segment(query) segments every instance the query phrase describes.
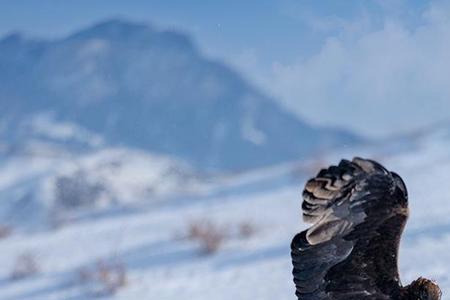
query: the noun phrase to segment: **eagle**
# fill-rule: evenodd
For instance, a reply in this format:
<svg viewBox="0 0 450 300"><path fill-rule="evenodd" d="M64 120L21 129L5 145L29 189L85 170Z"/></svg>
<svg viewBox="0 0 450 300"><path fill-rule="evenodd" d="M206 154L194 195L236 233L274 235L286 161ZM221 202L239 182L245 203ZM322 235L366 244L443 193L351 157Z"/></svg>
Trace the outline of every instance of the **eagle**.
<svg viewBox="0 0 450 300"><path fill-rule="evenodd" d="M375 161L356 157L352 161L342 160L338 165L323 169L316 176L307 182L303 194L302 212L304 222L313 224L310 228L297 234L293 239L291 245L291 253L296 294L299 300L440 300L442 293L437 284L431 280L420 278L403 287L399 278L398 263L399 242L409 214L408 207L408 193L404 182L399 175L388 170Z"/></svg>

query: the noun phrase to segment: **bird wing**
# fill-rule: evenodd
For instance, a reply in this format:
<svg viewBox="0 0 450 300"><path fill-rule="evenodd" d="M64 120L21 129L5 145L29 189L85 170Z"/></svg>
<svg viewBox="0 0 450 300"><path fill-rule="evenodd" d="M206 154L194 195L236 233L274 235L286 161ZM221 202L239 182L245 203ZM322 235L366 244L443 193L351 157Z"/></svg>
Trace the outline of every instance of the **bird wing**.
<svg viewBox="0 0 450 300"><path fill-rule="evenodd" d="M291 244L294 280L298 299L331 300L343 299L348 300L390 299L399 292L400 286L397 263L399 241L408 216L407 191L404 183L398 175L387 170L376 162L355 157L352 161L342 160L339 164L320 171L316 177L308 181L303 192L303 218L305 222L312 223L312 227L296 235Z"/></svg>

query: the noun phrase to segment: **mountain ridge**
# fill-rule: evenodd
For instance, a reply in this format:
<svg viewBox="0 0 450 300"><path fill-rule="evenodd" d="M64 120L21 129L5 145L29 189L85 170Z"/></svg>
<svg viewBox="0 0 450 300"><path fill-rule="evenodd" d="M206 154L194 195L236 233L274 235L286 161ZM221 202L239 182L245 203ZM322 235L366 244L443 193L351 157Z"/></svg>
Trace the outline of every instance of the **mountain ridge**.
<svg viewBox="0 0 450 300"><path fill-rule="evenodd" d="M4 84L0 88L0 104L6 108L0 115L2 121L9 119L9 135L14 137L15 123L30 119L37 114L50 114L57 122L70 122L104 138L106 145L125 146L170 155L185 160L201 170L235 171L275 164L301 158L334 146L358 142L359 138L344 130L326 129L313 127L300 120L254 87L237 72L219 61L204 57L189 36L172 30L159 30L154 27L113 18L76 32L64 38L52 40L43 40L25 38L17 33L0 40L0 79Z"/></svg>

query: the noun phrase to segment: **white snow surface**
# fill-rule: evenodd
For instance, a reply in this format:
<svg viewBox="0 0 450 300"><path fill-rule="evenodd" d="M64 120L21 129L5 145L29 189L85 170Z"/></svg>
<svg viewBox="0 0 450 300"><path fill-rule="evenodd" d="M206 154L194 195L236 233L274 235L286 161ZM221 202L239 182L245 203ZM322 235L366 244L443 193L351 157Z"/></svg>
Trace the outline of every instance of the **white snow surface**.
<svg viewBox="0 0 450 300"><path fill-rule="evenodd" d="M317 172L310 169L300 174L287 167L286 184L267 186L263 169L250 175L224 179L225 191L208 195L184 197L182 193L163 202L139 202L115 208L107 207L99 213L86 212L83 217L56 228L35 232L17 232L0 241L0 300L58 299L156 299L161 300L190 299L203 300L256 299L260 300L295 299L291 273L290 248L291 238L305 227L300 218L301 191L306 179ZM450 140L448 134L437 134L416 140L412 148L383 155L376 149L348 150L344 153L336 153L322 158L324 164L335 163L342 157L350 158L356 155L372 157L403 177L408 187L411 215L402 240L400 258L400 270L402 281L406 284L420 276L436 280L443 289L443 299L450 299L450 280L448 269L450 262L450 182ZM92 292L92 286L78 280L80 269L95 266L97 260L114 260L125 264L127 272L127 285L113 294L100 296ZM207 220L228 234L222 246L214 254L205 254L197 242L185 238L190 224L200 220ZM40 269L37 274L20 280L11 280L10 276L16 260L21 253L32 253ZM251 224L257 230L246 238L232 233L243 223ZM266 177L270 182L280 177L280 168L266 169ZM122 176L132 183L135 179L133 172L134 165L130 162L130 168L124 170ZM240 179L257 186L250 189L236 188ZM4 171L0 176L0 187L11 181ZM266 188L258 188L257 181Z"/></svg>
<svg viewBox="0 0 450 300"><path fill-rule="evenodd" d="M27 154L22 154L0 157L0 218L4 218L0 223L23 227L35 227L49 222L57 204L61 202L57 195L58 179L65 178L81 182L82 187L92 188L99 187L100 192L87 201L89 205L80 208L91 211L127 203L156 202L164 198L183 193L188 194L201 192L202 186L197 174L184 163L165 156L153 154L127 148L104 148L84 153L75 154L62 152L50 146L50 150L35 151L36 147ZM72 218L73 212L63 211L59 209L57 214L64 213L64 218Z"/></svg>

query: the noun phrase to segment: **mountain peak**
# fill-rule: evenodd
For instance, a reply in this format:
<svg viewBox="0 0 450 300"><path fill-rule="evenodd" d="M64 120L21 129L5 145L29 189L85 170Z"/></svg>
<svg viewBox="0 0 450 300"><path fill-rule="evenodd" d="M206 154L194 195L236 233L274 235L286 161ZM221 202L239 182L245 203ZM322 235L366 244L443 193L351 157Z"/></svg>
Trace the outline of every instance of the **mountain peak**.
<svg viewBox="0 0 450 300"><path fill-rule="evenodd" d="M168 155L187 161L193 166L203 170L230 170L234 171L266 166L297 159L312 154L315 150L355 141L354 137L349 134L312 127L280 107L277 103L254 88L234 71L223 64L211 61L193 46L189 35L175 30L159 30L147 25L119 19L111 19L94 25L61 40L43 42L38 40L32 43L10 43L15 47L3 47L0 52L1 77L0 94L0 105L6 109L0 111L0 121L14 118L14 124L28 121L31 117L48 112L50 107L55 122L72 124L101 138L107 146L123 146ZM5 131L12 143L34 137L19 128ZM77 141L73 140L52 141L73 148ZM12 42L21 37L9 37Z"/></svg>
<svg viewBox="0 0 450 300"><path fill-rule="evenodd" d="M108 38L121 39L131 35L132 36L140 35L145 34L150 34L155 33L150 25L141 23L133 22L118 18L114 18L103 21L76 33L69 37L69 39L78 38Z"/></svg>
<svg viewBox="0 0 450 300"><path fill-rule="evenodd" d="M105 20L93 25L92 28L111 30L128 30L145 29L149 29L150 25L137 22L129 21L124 19L118 18L111 18L113 19L109 19Z"/></svg>

